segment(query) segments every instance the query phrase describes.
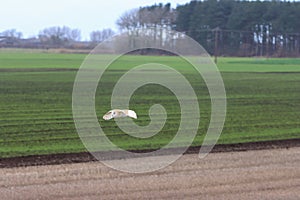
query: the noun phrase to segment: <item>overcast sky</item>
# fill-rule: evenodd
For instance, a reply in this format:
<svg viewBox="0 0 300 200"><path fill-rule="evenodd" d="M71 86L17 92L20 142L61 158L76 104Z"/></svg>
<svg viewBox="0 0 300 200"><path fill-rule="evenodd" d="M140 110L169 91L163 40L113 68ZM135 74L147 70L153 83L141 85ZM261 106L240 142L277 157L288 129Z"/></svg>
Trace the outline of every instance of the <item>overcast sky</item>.
<svg viewBox="0 0 300 200"><path fill-rule="evenodd" d="M67 26L71 28L77 28L81 30L82 39L84 40L89 39L89 33L94 30L101 30L105 28L112 28L113 30L117 30L115 23L121 14L128 10L142 6L151 5L158 3L171 3L172 7L176 7L177 4L184 4L190 2L190 0L172 0L168 1L150 0L73 0L5 0L0 2L0 32L9 29L15 29L23 33L23 37L27 38L36 35L38 35L39 31L47 27L56 26Z"/></svg>

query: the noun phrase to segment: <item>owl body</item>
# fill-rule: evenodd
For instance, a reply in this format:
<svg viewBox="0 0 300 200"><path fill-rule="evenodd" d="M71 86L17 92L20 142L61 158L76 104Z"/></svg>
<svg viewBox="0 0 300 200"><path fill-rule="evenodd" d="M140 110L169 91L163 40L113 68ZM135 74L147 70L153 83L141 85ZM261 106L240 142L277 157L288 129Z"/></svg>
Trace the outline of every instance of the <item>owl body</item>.
<svg viewBox="0 0 300 200"><path fill-rule="evenodd" d="M109 120L115 118L131 117L132 118L137 119L137 115L136 115L135 111L126 109L123 110L119 109L114 109L109 111L103 116L104 121L105 120Z"/></svg>

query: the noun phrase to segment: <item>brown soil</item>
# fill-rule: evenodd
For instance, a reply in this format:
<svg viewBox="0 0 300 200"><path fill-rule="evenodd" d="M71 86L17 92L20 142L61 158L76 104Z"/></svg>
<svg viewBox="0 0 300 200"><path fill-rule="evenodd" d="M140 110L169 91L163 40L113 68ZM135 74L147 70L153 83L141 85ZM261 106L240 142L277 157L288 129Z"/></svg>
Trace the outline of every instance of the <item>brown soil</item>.
<svg viewBox="0 0 300 200"><path fill-rule="evenodd" d="M8 168L4 168L0 169L0 189L1 199L20 199L24 200L29 199L242 199L300 199L300 147L293 147L289 148L279 148L255 151L253 150L233 152L214 153L210 154L204 159L199 159L196 154L187 154L183 156L173 164L165 168L154 172L141 174L131 174L117 171L109 168L98 162L93 162L53 165L35 166ZM123 164L130 164L131 159L127 159Z"/></svg>

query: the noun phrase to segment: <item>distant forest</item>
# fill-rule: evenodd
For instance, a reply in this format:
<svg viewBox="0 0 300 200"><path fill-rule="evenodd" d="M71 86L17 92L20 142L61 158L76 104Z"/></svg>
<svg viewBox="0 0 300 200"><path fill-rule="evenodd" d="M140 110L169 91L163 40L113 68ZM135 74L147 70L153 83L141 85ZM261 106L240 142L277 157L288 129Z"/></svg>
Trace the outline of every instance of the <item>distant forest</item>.
<svg viewBox="0 0 300 200"><path fill-rule="evenodd" d="M120 18L117 23L120 29L133 32L138 29L149 28L154 30L153 36L160 40L164 39L161 29L168 30L175 30L186 34L197 41L211 54L226 56L274 56L278 57L289 56L300 56L300 2L278 1L248 1L226 0L205 0L203 1L192 1L184 5L180 5L175 9L171 8L170 3L164 5L158 4L151 6L142 7L137 10L133 10L125 13ZM166 41L160 43L166 43Z"/></svg>
<svg viewBox="0 0 300 200"><path fill-rule="evenodd" d="M165 31L175 30L191 37L201 44L210 54L222 56L258 56L289 57L300 56L300 2L296 1L283 1L275 0L271 1L205 0L200 1L192 1L184 5L179 5L173 9L170 3L141 7L125 12L116 22L120 32L126 31L130 34L137 35L138 31L142 29L152 29L148 36L163 45L168 45L177 37L171 38L167 38L163 35ZM80 30L63 27L50 27L40 31L37 37L25 39L22 39L22 33L12 30L5 31L0 34L0 47L48 48L83 48L90 49L99 43L116 34L113 30L109 29L94 31L90 34L90 41L80 41Z"/></svg>
<svg viewBox="0 0 300 200"><path fill-rule="evenodd" d="M175 30L184 32L196 40L206 48L211 53L217 53L227 55L252 56L300 56L300 2L278 1L257 1L211 0L205 1L192 1L185 5L178 6L176 10L177 16L175 23ZM214 49L217 44L218 52Z"/></svg>

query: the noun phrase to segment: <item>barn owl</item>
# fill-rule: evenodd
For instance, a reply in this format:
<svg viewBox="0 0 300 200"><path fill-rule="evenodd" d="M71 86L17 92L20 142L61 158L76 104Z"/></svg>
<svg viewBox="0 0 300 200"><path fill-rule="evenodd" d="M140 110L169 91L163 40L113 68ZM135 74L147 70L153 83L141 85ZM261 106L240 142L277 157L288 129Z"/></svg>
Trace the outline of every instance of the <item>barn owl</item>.
<svg viewBox="0 0 300 200"><path fill-rule="evenodd" d="M109 111L103 116L104 121L105 120L109 120L113 118L132 117L131 118L137 119L137 116L135 112L136 111L125 109L126 110L114 109Z"/></svg>

